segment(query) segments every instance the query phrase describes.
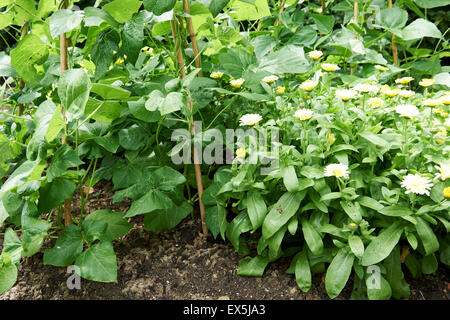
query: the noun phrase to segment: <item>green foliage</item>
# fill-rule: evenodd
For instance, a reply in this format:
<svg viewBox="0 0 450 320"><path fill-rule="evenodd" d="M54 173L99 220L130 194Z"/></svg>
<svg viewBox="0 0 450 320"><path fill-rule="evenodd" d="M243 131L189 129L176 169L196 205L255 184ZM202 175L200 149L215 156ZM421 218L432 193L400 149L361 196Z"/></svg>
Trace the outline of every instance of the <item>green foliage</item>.
<svg viewBox="0 0 450 320"><path fill-rule="evenodd" d="M192 214L199 198L192 164L176 164L171 157L184 150L191 156L192 143L205 152L213 141L225 151L226 165L205 162L199 166L205 187L202 200L206 208L206 224L212 235L230 241L239 254L246 255L239 264L238 275L262 277L268 264L282 257L292 258L288 273L293 274L300 289L306 293L312 286L312 274L326 272L325 287L331 299L340 294L351 276L354 280L352 299L403 299L411 294L403 273L407 269L414 278L437 271L440 263L450 265L450 223L448 194L448 127L450 70L443 62L449 56L445 5L450 3L443 0L398 2L394 7L371 11L375 6L361 5L358 21L353 21L353 8L347 1L328 2L323 15L315 2L286 1L282 11L277 1L208 0L190 1L190 15L184 12L183 1L119 0L97 3L79 10L59 9L57 0L0 1L0 26L4 42L0 54L1 98L5 108L0 114L0 226L9 223L4 235L0 266L0 293L13 287L21 259L39 252L50 235L57 238L52 248L44 250L43 263L63 267L73 264L84 279L106 282L117 282L117 265L112 241L124 236L132 227L137 215L143 215L145 228L152 233L172 229ZM132 200L126 214L102 208L86 215L85 206L90 191L101 180L112 180L115 201ZM255 138L249 135L225 142L226 129L251 129L239 121L244 114L258 114L262 119L250 126L258 132L277 130L267 151L254 148ZM72 225L62 226L63 203L75 195L80 196L81 212L72 212ZM64 33L68 39L67 70L61 74L59 37ZM419 192L405 182L409 174L428 179L430 186ZM172 137L181 129L191 131L191 120L200 121L203 129L196 128L197 136ZM417 105L418 114L408 118L399 114L398 105ZM196 55L185 18L191 17L200 52ZM374 267L380 269L378 287L371 286ZM262 173L273 158L280 159L277 167ZM398 65L394 65L392 34L398 50ZM186 76L182 80L178 57L184 58ZM349 99L342 99L341 89L356 90ZM325 72L324 63L336 64L340 69ZM29 31L19 35L25 21ZM420 80L434 78L429 87ZM406 75L413 78L411 82L399 80ZM231 157L239 147L240 156ZM403 90L413 90L409 97ZM374 98L383 100L379 106Z"/></svg>

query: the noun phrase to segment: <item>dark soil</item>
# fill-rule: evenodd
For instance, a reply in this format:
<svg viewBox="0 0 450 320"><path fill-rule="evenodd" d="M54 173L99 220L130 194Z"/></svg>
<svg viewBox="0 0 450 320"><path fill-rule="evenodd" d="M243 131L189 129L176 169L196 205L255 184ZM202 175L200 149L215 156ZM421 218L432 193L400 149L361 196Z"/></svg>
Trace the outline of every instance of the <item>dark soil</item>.
<svg viewBox="0 0 450 320"><path fill-rule="evenodd" d="M199 236L200 226L199 222L189 217L176 228L166 232L154 233L145 231L142 218L133 218L134 227L127 235L115 242L118 266L118 283L101 283L81 279L81 290L67 288L66 282L69 275L66 269L42 264L43 251L29 258L23 259L19 270L18 281L12 289L0 296L0 300L7 299L164 299L249 299L253 300L268 299L320 300L328 299L321 274L313 276L313 285L308 293L304 293L297 287L294 276L284 273L289 260L283 260L270 264L263 277L243 277L236 274L240 257L235 251L231 244L209 237L205 239ZM450 288L450 273L443 265L436 275L423 277L417 280L410 278L405 271L406 278L411 288L411 299L421 300L428 299L448 300ZM125 212L129 206L128 202L112 204L112 191L109 183L102 183L96 189L87 205L87 212L107 208ZM337 299L348 299L351 293L352 281L350 282ZM73 212L79 210L79 197L75 197ZM44 248L52 247L55 240L49 240L44 244Z"/></svg>

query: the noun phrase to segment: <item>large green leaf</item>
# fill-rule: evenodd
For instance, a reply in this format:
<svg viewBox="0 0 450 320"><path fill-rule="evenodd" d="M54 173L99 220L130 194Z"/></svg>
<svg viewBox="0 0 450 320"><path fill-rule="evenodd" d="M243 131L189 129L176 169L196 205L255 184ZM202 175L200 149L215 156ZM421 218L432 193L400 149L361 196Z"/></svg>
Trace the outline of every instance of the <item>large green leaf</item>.
<svg viewBox="0 0 450 320"><path fill-rule="evenodd" d="M301 220L301 224L304 237L304 238L309 249L316 255L320 255L323 251L323 243L319 233L309 221L305 218L304 218L302 219Z"/></svg>
<svg viewBox="0 0 450 320"><path fill-rule="evenodd" d="M135 64L140 54L140 50L143 46L144 34L144 18L143 14L137 14L131 19L126 22L123 27L122 32L122 45L121 49L123 53L127 56L127 60L134 64Z"/></svg>
<svg viewBox="0 0 450 320"><path fill-rule="evenodd" d="M345 286L348 280L351 273L352 268L354 259L354 255L346 251L345 248L341 248L333 259L327 270L325 280L325 285L328 296L333 299L339 295Z"/></svg>
<svg viewBox="0 0 450 320"><path fill-rule="evenodd" d="M423 8L433 8L450 5L450 0L414 0L415 3L419 6Z"/></svg>
<svg viewBox="0 0 450 320"><path fill-rule="evenodd" d="M132 228L132 224L129 223L125 218L123 213L119 212L114 212L109 209L95 211L88 215L85 221L98 221L105 222L107 225L105 230L101 236L101 240L112 241L125 235Z"/></svg>
<svg viewBox="0 0 450 320"><path fill-rule="evenodd" d="M131 94L131 92L118 86L114 85L98 83L93 83L90 92L98 95L104 99L107 100L118 100L127 99Z"/></svg>
<svg viewBox="0 0 450 320"><path fill-rule="evenodd" d="M373 286L369 286L367 289L367 294L369 299L372 300L389 300L391 296L392 292L389 282L380 274L378 275L379 279L378 282L379 286L377 287Z"/></svg>
<svg viewBox="0 0 450 320"><path fill-rule="evenodd" d="M247 198L246 202L248 215L252 224L254 230L258 229L262 225L267 212L267 207L265 202L263 198L259 192L252 191L247 194Z"/></svg>
<svg viewBox="0 0 450 320"><path fill-rule="evenodd" d="M143 0L144 6L144 8L148 11L153 12L155 15L159 16L168 11L172 10L175 5L176 1L177 0Z"/></svg>
<svg viewBox="0 0 450 320"><path fill-rule="evenodd" d="M0 267L0 294L5 292L7 291L13 286L17 279L17 275L18 271L16 266L13 264L9 263Z"/></svg>
<svg viewBox="0 0 450 320"><path fill-rule="evenodd" d="M387 228L382 231L377 237L373 239L367 247L362 258L362 266L369 266L377 263L383 260L388 257L391 252L398 242L404 229L403 225L397 221L392 224Z"/></svg>
<svg viewBox="0 0 450 320"><path fill-rule="evenodd" d="M76 167L84 163L78 156L76 152L71 147L66 144L64 144L56 151L51 161L51 163L47 171L47 180L50 182L55 178L60 176L64 174L69 168Z"/></svg>
<svg viewBox="0 0 450 320"><path fill-rule="evenodd" d="M137 124L134 124L130 126L123 129L119 131L119 142L122 147L127 150L137 150L141 148L141 147L145 145L148 139L148 135L146 130Z"/></svg>
<svg viewBox="0 0 450 320"><path fill-rule="evenodd" d="M78 256L75 262L75 271L78 271L81 276L86 279L101 282L117 282L117 267L116 256L111 242L102 241L92 246Z"/></svg>
<svg viewBox="0 0 450 320"><path fill-rule="evenodd" d="M353 253L356 257L360 258L363 256L364 252L364 246L363 242L360 237L356 235L353 235L349 237L348 242L350 248Z"/></svg>
<svg viewBox="0 0 450 320"><path fill-rule="evenodd" d="M250 231L252 228L251 222L247 214L246 213L244 214L240 214L234 218L232 222L228 225L226 233L227 237L233 245L235 249L239 252L240 248L240 235L245 232Z"/></svg>
<svg viewBox="0 0 450 320"><path fill-rule="evenodd" d="M108 71L109 67L113 61L114 53L118 51L118 45L120 41L120 36L115 29L109 29L100 32L97 37L95 43L92 48L91 53L92 60L95 64L95 79L100 79Z"/></svg>
<svg viewBox="0 0 450 320"><path fill-rule="evenodd" d="M258 20L264 17L271 15L270 9L268 5L268 0L254 0L254 4L247 3L247 1L236 0L232 0L230 4L232 11L230 15L233 19L240 21L247 20Z"/></svg>
<svg viewBox="0 0 450 320"><path fill-rule="evenodd" d="M173 204L171 199L166 195L157 189L153 189L149 191L149 192L139 199L133 202L125 217L132 217L141 214L149 213L153 211L158 210L170 209Z"/></svg>
<svg viewBox="0 0 450 320"><path fill-rule="evenodd" d="M164 115L181 110L185 104L183 96L180 92L170 92L166 97L162 92L158 90L153 90L145 104L145 108L150 112L159 111L161 115Z"/></svg>
<svg viewBox="0 0 450 320"><path fill-rule="evenodd" d="M268 239L276 233L281 227L287 223L290 219L297 211L299 207L301 202L305 196L306 192L287 192L281 196L267 215L264 220L262 230L264 238Z"/></svg>
<svg viewBox="0 0 450 320"><path fill-rule="evenodd" d="M311 16L316 24L317 27L320 33L325 34L326 34L330 33L333 29L334 24L335 20L334 16L323 15L315 14L311 14Z"/></svg>
<svg viewBox="0 0 450 320"><path fill-rule="evenodd" d="M263 276L264 271L270 261L267 257L259 256L259 255L253 258L249 257L247 257L243 258L239 263L239 267L237 273L238 275L243 276L252 276L259 277Z"/></svg>
<svg viewBox="0 0 450 320"><path fill-rule="evenodd" d="M425 38L423 37L441 38L442 34L439 30L434 23L428 21L420 18L414 21L399 32L394 33L399 36L405 40L415 40Z"/></svg>
<svg viewBox="0 0 450 320"><path fill-rule="evenodd" d="M422 240L423 246L425 250L426 255L429 255L435 252L439 249L439 241L438 241L436 236L431 228L428 223L422 218L417 216L415 217L417 222L416 227L417 232L421 240Z"/></svg>
<svg viewBox="0 0 450 320"><path fill-rule="evenodd" d="M386 8L377 13L376 18L381 27L392 30L397 29L403 28L406 24L408 19L408 13L407 11L397 7L392 8Z"/></svg>
<svg viewBox="0 0 450 320"><path fill-rule="evenodd" d="M179 206L175 206L171 208L163 210L157 210L146 214L144 218L144 222L146 229L150 231L157 232L165 230L169 230L173 228L177 225L192 212L193 208L188 202L184 202Z"/></svg>
<svg viewBox="0 0 450 320"><path fill-rule="evenodd" d="M23 39L19 41L17 47L11 51L10 55L11 57L11 64L20 76L24 81L33 81L37 80L38 72L36 66L44 62L48 55L48 51L47 46L39 37L33 34L27 34Z"/></svg>
<svg viewBox="0 0 450 320"><path fill-rule="evenodd" d="M58 94L60 98L61 103L68 113L72 114L74 118L79 117L84 114L84 110L89 97L91 83L87 73L81 69L72 69L66 71L62 74L58 84Z"/></svg>
<svg viewBox="0 0 450 320"><path fill-rule="evenodd" d="M408 298L410 295L410 290L409 286L404 277L401 266L400 247L397 245L388 257L383 264L386 269L386 279L389 283L392 290L392 294L395 299Z"/></svg>
<svg viewBox="0 0 450 320"><path fill-rule="evenodd" d="M44 264L45 264L63 267L72 264L75 260L81 253L83 250L83 239L81 231L79 228L72 224L67 226L66 227L64 233L58 238L53 248L45 250L43 258Z"/></svg>
<svg viewBox="0 0 450 320"><path fill-rule="evenodd" d="M87 116L91 116L91 118L100 122L105 123L110 123L116 119L120 117L122 110L122 106L120 102L114 101L101 101L93 98L89 98L85 108L84 114Z"/></svg>
<svg viewBox="0 0 450 320"><path fill-rule="evenodd" d="M295 272L296 282L299 287L303 292L307 292L309 291L311 287L312 279L310 267L307 252L304 250L297 254L295 268Z"/></svg>
<svg viewBox="0 0 450 320"><path fill-rule="evenodd" d="M136 0L115 0L102 7L119 23L124 23L132 18L133 14L137 12L142 5L142 1Z"/></svg>
<svg viewBox="0 0 450 320"><path fill-rule="evenodd" d="M40 188L39 193L38 211L41 213L47 212L53 209L60 204L65 200L71 198L76 188L75 182L71 180L62 178L57 178L52 181L47 183L47 184Z"/></svg>
<svg viewBox="0 0 450 320"><path fill-rule="evenodd" d="M78 27L83 19L84 15L82 11L74 11L67 9L60 9L51 16L49 20L49 28L52 38L55 38L60 35L68 32Z"/></svg>
<svg viewBox="0 0 450 320"><path fill-rule="evenodd" d="M310 70L310 65L309 61L305 58L304 53L303 47L299 47L292 45L287 45L281 49L265 56L261 58L259 68L263 70L273 74L288 73L302 73L306 72Z"/></svg>

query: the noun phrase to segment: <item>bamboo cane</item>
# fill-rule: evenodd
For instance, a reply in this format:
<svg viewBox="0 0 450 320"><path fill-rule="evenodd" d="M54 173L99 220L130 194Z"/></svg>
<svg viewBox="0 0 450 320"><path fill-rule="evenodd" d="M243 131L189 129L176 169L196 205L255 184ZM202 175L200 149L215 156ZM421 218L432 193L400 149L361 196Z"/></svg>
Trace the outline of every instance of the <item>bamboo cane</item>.
<svg viewBox="0 0 450 320"><path fill-rule="evenodd" d="M193 149L193 153L195 174L198 192L199 198L199 205L201 217L202 229L202 236L206 237L208 233L205 217L206 217L205 211L205 207L202 200L203 189L202 176L199 161L198 151L194 144ZM182 80L186 75L184 64L184 59L181 50L180 42L177 39L177 34L175 20L171 20L172 33L176 47L177 60L181 73ZM191 135L195 137L195 132L194 121L192 111L192 106L189 94L189 90L186 88L188 94L187 97L187 105L189 110L191 111L190 126Z"/></svg>
<svg viewBox="0 0 450 320"><path fill-rule="evenodd" d="M359 10L358 6L358 2L355 1L354 4L354 18L353 16L354 22L357 26L358 24ZM353 75L355 71L355 67L353 66L351 66L350 71L350 75ZM354 37L357 38L357 36Z"/></svg>
<svg viewBox="0 0 450 320"><path fill-rule="evenodd" d="M279 10L279 14L280 14L284 11L284 7L286 2L286 0L282 0L280 9ZM274 24L276 26L278 26L279 22L279 18L277 18Z"/></svg>
<svg viewBox="0 0 450 320"><path fill-rule="evenodd" d="M191 17L186 17L188 28L190 35L194 55L195 59L195 63L197 68L201 69L201 61L199 53L198 45ZM184 0L184 9L185 13L189 15L190 13L189 4L189 0ZM202 77L203 75L202 71L200 69L199 75L200 76Z"/></svg>
<svg viewBox="0 0 450 320"><path fill-rule="evenodd" d="M323 15L325 14L326 4L326 0L322 0L321 13Z"/></svg>
<svg viewBox="0 0 450 320"><path fill-rule="evenodd" d="M24 22L21 33L21 39L27 34L28 30L28 23L26 22ZM19 103L18 116L22 116L24 111L24 105ZM19 82L19 86L20 90L23 90L25 86L23 79L20 79Z"/></svg>
<svg viewBox="0 0 450 320"><path fill-rule="evenodd" d="M60 37L60 69L62 75L68 68L67 63L67 41L65 33L63 33ZM64 202L64 222L66 226L71 224L71 199L66 199ZM67 138L65 134L64 134L62 138L62 143L65 144L67 143ZM66 0L64 0L62 5L62 9L66 9ZM65 110L66 109L62 108L62 113L64 120L65 118ZM67 127L66 130L67 132Z"/></svg>
<svg viewBox="0 0 450 320"><path fill-rule="evenodd" d="M395 40L395 36L393 33L391 37L392 45L392 53L393 57L394 65L398 66L399 65L398 56L398 49ZM392 0L388 0L388 8L392 8Z"/></svg>

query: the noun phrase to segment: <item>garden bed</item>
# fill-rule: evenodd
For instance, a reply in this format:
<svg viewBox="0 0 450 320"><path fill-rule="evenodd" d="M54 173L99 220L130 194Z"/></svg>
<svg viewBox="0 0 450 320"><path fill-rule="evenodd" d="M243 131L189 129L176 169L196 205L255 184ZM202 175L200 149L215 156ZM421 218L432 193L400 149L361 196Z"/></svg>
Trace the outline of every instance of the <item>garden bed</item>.
<svg viewBox="0 0 450 320"><path fill-rule="evenodd" d="M304 293L297 287L294 276L284 273L290 262L290 258L285 258L269 265L263 277L244 277L237 275L238 264L241 257L235 251L232 245L219 239L215 240L210 236L205 240L198 235L201 227L198 219L193 220L189 217L173 230L157 233L149 232L144 229L143 220L138 218L132 218L135 225L128 234L115 242L118 266L118 283L102 283L81 279L81 290L69 290L65 282L69 276L66 269L43 264L43 250L34 256L25 259L19 269L18 281L10 291L0 295L0 299L165 299L245 299L258 300L262 299L329 300L321 274L313 276L310 292ZM450 271L441 265L436 275L426 275L413 280L405 269L405 277L411 288L410 300L450 300ZM102 183L87 204L88 212L106 208L121 211L127 211L129 202L112 203L112 192L110 183ZM351 294L352 278L337 299L349 299ZM79 210L79 197L75 196L73 211L74 215ZM47 241L43 248L53 247L53 241Z"/></svg>

